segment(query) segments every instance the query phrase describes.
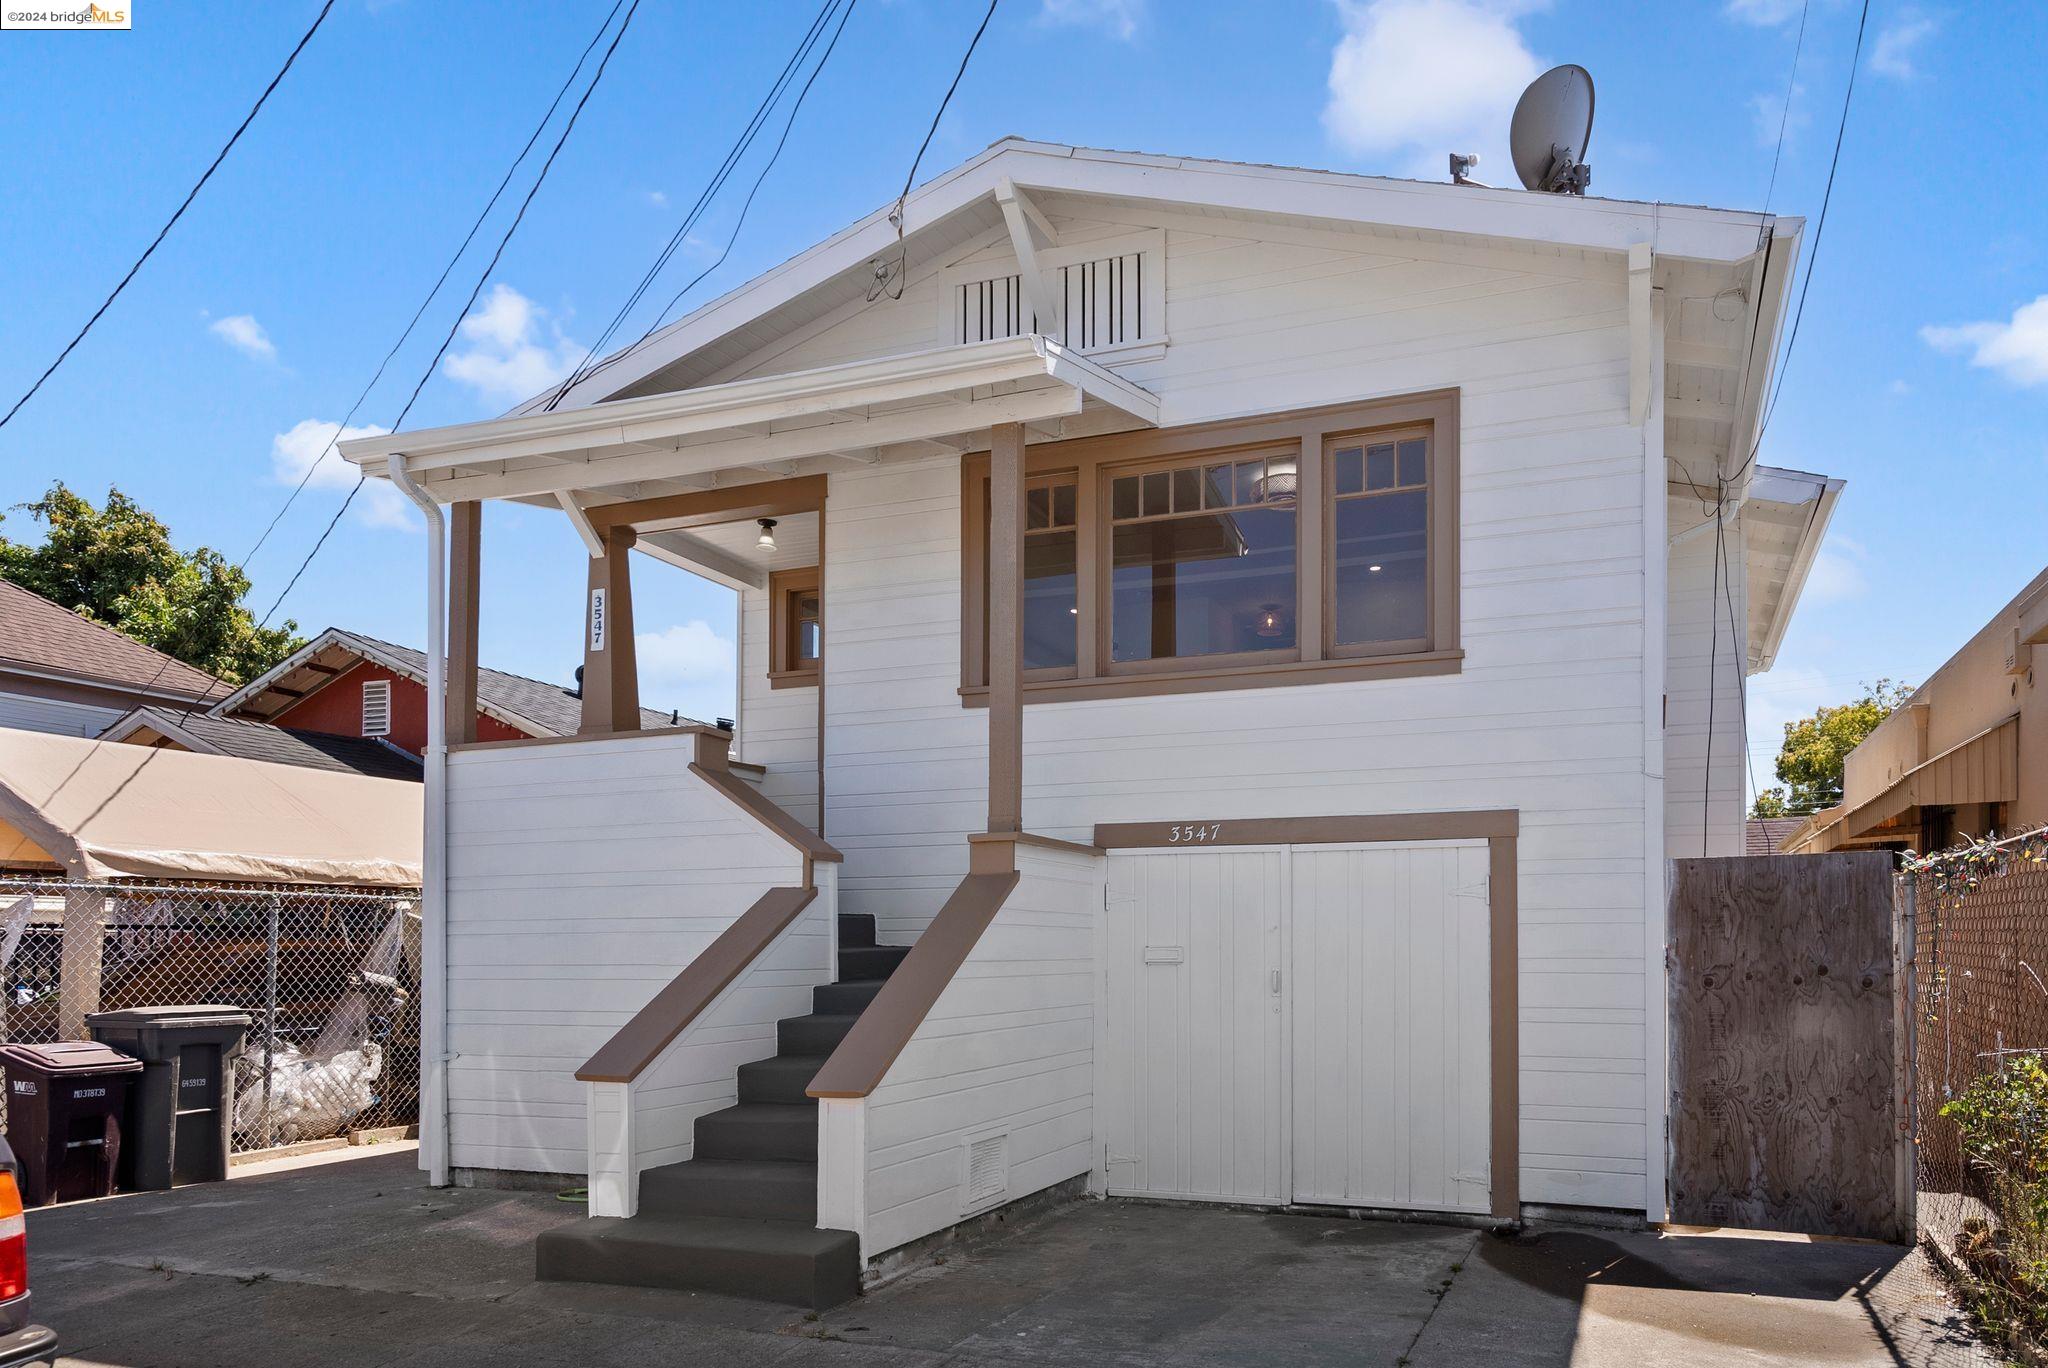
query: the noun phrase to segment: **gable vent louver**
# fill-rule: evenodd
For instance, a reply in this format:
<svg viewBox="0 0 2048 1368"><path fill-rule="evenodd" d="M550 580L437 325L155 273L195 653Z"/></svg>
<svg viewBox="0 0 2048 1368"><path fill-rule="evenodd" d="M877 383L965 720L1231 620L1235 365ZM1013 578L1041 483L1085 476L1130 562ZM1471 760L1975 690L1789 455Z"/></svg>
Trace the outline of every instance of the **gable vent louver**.
<svg viewBox="0 0 2048 1368"><path fill-rule="evenodd" d="M362 687L361 734L365 737L385 737L391 733L391 682L387 680L365 681Z"/></svg>
<svg viewBox="0 0 2048 1368"><path fill-rule="evenodd" d="M1133 251L1061 266L1051 272L1061 297L1062 320L1056 338L1062 345L1082 352L1151 340L1146 327L1147 291L1160 289L1158 280L1148 279L1144 252ZM1022 289L1021 275L1015 273L954 285L955 341L963 344L1007 338L1041 330Z"/></svg>

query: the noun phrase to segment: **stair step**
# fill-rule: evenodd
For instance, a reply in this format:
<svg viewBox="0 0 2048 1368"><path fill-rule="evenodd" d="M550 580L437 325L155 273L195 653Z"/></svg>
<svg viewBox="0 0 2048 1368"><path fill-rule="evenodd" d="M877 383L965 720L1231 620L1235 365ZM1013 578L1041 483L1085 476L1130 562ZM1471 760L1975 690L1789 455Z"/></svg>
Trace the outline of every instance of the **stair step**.
<svg viewBox="0 0 2048 1368"><path fill-rule="evenodd" d="M817 1170L814 1163L798 1160L731 1160L695 1159L645 1170L640 1176L639 1205L640 1214L724 1217L765 1220L786 1220L815 1224L816 1212Z"/></svg>
<svg viewBox="0 0 2048 1368"><path fill-rule="evenodd" d="M877 944L876 918L871 914L839 913L838 918L838 937L840 946L853 948L872 947Z"/></svg>
<svg viewBox="0 0 2048 1368"><path fill-rule="evenodd" d="M850 1299L859 1293L860 1269L858 1237L850 1232L821 1230L805 1222L644 1214L629 1218L589 1218L545 1231L537 1243L537 1274L543 1280L574 1281L710 1291L777 1301L821 1310Z"/></svg>
<svg viewBox="0 0 2048 1368"><path fill-rule="evenodd" d="M772 1160L803 1160L816 1162L818 1117L815 1101L799 1105L758 1102L743 1103L698 1117L694 1125L695 1157L707 1159Z"/></svg>
<svg viewBox="0 0 2048 1368"><path fill-rule="evenodd" d="M781 1019L777 1025L778 1053L793 1056L829 1056L838 1046L858 1018L855 1014L814 1013L809 1015Z"/></svg>
<svg viewBox="0 0 2048 1368"><path fill-rule="evenodd" d="M909 952L910 947L883 945L866 947L841 947L839 954L840 981L886 980Z"/></svg>
<svg viewBox="0 0 2048 1368"><path fill-rule="evenodd" d="M811 1080L827 1060L824 1055L780 1055L740 1065L738 1071L738 1101L750 1102L802 1104L809 1101L805 1091Z"/></svg>
<svg viewBox="0 0 2048 1368"><path fill-rule="evenodd" d="M876 979L820 985L813 989L813 1011L822 1014L846 1014L857 1015L866 1009L880 990L885 980Z"/></svg>

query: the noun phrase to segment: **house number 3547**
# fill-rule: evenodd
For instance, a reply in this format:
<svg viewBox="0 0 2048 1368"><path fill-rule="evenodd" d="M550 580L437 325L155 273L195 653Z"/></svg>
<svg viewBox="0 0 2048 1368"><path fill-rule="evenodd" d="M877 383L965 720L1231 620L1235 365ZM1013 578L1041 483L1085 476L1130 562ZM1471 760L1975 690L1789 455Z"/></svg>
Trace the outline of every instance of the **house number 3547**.
<svg viewBox="0 0 2048 1368"><path fill-rule="evenodd" d="M1178 824L1169 827L1168 844L1209 843L1219 841L1222 830L1222 823L1208 824Z"/></svg>

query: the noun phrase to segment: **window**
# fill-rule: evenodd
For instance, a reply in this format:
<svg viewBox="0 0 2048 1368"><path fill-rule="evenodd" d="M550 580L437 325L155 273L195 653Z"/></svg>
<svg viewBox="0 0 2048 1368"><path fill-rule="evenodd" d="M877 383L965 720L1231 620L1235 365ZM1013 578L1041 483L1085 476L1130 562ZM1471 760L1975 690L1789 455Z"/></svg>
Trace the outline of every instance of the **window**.
<svg viewBox="0 0 2048 1368"><path fill-rule="evenodd" d="M1113 665L1166 662L1204 656L1257 656L1296 648L1297 458L1293 451L1274 451L1111 474L1110 659Z"/></svg>
<svg viewBox="0 0 2048 1368"><path fill-rule="evenodd" d="M819 570L812 568L773 572L770 577L771 645L769 677L774 688L816 685L822 670L822 620Z"/></svg>
<svg viewBox="0 0 2048 1368"><path fill-rule="evenodd" d="M1330 602L1333 626L1331 646L1336 654L1359 654L1425 650L1428 644L1430 583L1428 499L1429 433L1415 432L1328 441L1330 506Z"/></svg>
<svg viewBox="0 0 2048 1368"><path fill-rule="evenodd" d="M362 683L361 720L361 735L365 737L385 737L391 733L391 680L370 680Z"/></svg>
<svg viewBox="0 0 2048 1368"><path fill-rule="evenodd" d="M1454 672L1458 669L1457 395L1444 393L1195 427L1149 430L1028 447L1023 576L1026 698L1093 697ZM988 459L977 456L964 465L962 693L971 705L983 700L987 679Z"/></svg>

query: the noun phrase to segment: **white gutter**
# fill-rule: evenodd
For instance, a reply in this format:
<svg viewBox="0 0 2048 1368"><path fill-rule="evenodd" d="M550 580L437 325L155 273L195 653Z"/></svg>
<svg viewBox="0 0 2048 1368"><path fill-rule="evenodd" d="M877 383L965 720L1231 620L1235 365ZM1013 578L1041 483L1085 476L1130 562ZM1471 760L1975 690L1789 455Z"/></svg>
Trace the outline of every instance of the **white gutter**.
<svg viewBox="0 0 2048 1368"><path fill-rule="evenodd" d="M447 1020L446 807L446 522L440 506L413 480L404 453L391 453L386 470L390 480L420 508L427 522L429 555L427 645L427 743L424 759L424 828L422 850L422 1060L421 1105L422 1166L429 1170L431 1186L448 1186L450 1179Z"/></svg>

